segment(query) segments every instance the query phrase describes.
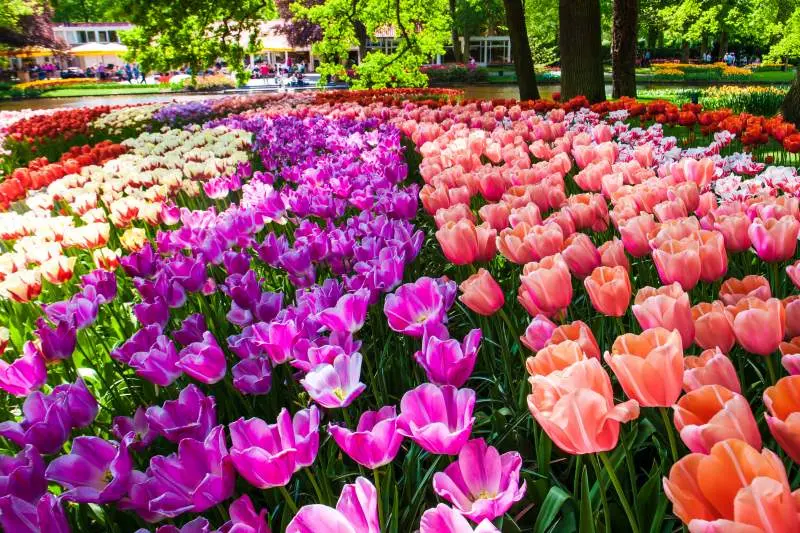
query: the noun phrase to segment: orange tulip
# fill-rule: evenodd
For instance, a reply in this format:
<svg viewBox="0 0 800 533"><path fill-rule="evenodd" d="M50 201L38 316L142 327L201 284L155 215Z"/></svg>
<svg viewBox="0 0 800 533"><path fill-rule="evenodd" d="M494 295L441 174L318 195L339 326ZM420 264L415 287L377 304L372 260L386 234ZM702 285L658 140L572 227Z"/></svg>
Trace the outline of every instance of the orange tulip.
<svg viewBox="0 0 800 533"><path fill-rule="evenodd" d="M567 340L557 344L551 344L546 346L538 351L535 356L529 357L526 361L526 369L531 376L537 375L546 376L555 371L562 370L579 361L587 359L586 355L577 342Z"/></svg>
<svg viewBox="0 0 800 533"><path fill-rule="evenodd" d="M534 304L546 314L553 315L569 307L572 297L571 275L568 268L560 253L545 258L539 262L526 264L520 277L522 285Z"/></svg>
<svg viewBox="0 0 800 533"><path fill-rule="evenodd" d="M707 282L713 282L725 275L728 267L728 258L724 243L724 238L720 232L713 231L699 230L699 250L701 262L701 267L700 280Z"/></svg>
<svg viewBox="0 0 800 533"><path fill-rule="evenodd" d="M741 279L734 278L730 278L724 281L720 288L719 295L721 300L727 305L734 305L742 299L746 297L755 297L765 301L771 298L771 291L769 283L764 276L756 275L748 275Z"/></svg>
<svg viewBox="0 0 800 533"><path fill-rule="evenodd" d="M691 315L695 330L694 342L701 348L706 349L717 347L724 353L729 353L735 342L735 336L731 326L728 322L725 313L725 307L719 300L712 302L701 302L691 308Z"/></svg>
<svg viewBox="0 0 800 533"><path fill-rule="evenodd" d="M763 395L763 400L768 412L765 416L771 433L781 447L795 462L800 463L800 375L794 375L781 378L774 386L767 387Z"/></svg>
<svg viewBox="0 0 800 533"><path fill-rule="evenodd" d="M579 320L568 324L561 325L554 329L547 344L557 344L567 340L571 340L578 343L585 354L589 357L599 358L601 354L597 341L592 331L587 324Z"/></svg>
<svg viewBox="0 0 800 533"><path fill-rule="evenodd" d="M700 356L685 356L684 361L683 388L687 393L706 385L721 385L734 392L741 394L741 386L736 371L730 358L718 349L718 348L705 350Z"/></svg>
<svg viewBox="0 0 800 533"><path fill-rule="evenodd" d="M676 282L671 285L662 286L657 289L652 287L644 287L637 292L632 309L642 329L647 330L658 327L662 327L670 331L677 330L680 334L684 348L688 348L694 340L695 331L688 294L682 290L680 285Z"/></svg>
<svg viewBox="0 0 800 533"><path fill-rule="evenodd" d="M598 249L601 259L602 266L612 267L617 266L622 266L629 274L631 269L630 263L626 254L623 242L615 237L613 240L606 241Z"/></svg>
<svg viewBox="0 0 800 533"><path fill-rule="evenodd" d="M619 317L624 316L630 303L632 289L627 271L622 266L608 267L601 266L594 269L591 275L584 280L584 284L594 308L599 312L607 316Z"/></svg>
<svg viewBox="0 0 800 533"><path fill-rule="evenodd" d="M691 290L698 282L700 278L701 266L699 243L692 237L679 240L668 240L652 251L652 257L662 283L666 285L677 281L685 291Z"/></svg>
<svg viewBox="0 0 800 533"><path fill-rule="evenodd" d="M760 449L762 445L761 436L751 409L746 399L740 394L731 391L720 385L705 385L681 397L674 407L674 422L685 445L693 452L708 454L715 443L731 438L743 440L755 448Z"/></svg>
<svg viewBox="0 0 800 533"><path fill-rule="evenodd" d="M669 476L663 480L665 493L673 504L673 512L686 524L693 524L692 531L740 531L748 533L758 531L790 532L796 530L797 520L797 510L791 494L784 467L778 456L766 448L760 452L745 442L737 439L730 439L715 444L708 455L693 453L682 458L672 466ZM749 505L754 492L759 494L758 498L762 511L777 505L789 505L794 512L781 527L779 520L771 519L772 514L754 512L758 506ZM723 523L730 521L757 526L763 529L702 529L706 522L718 520ZM761 490L765 484L772 490L767 491Z"/></svg>
<svg viewBox="0 0 800 533"><path fill-rule="evenodd" d="M501 288L487 270L482 268L475 274L474 274L461 283L460 288L462 294L459 298L461 302L473 311L481 315L487 316L491 316L504 305L504 295Z"/></svg>
<svg viewBox="0 0 800 533"><path fill-rule="evenodd" d="M790 342L780 342L779 349L782 355L781 362L782 365L790 375L800 375L800 337L793 337Z"/></svg>
<svg viewBox="0 0 800 533"><path fill-rule="evenodd" d="M656 407L666 407L674 404L681 392L683 373L683 353L679 332L658 328L645 330L641 335L627 334L618 337L613 344L611 352L606 352L604 359L614 372L626 394L643 406Z"/></svg>
<svg viewBox="0 0 800 533"><path fill-rule="evenodd" d="M497 248L500 253L509 260L517 264L526 264L536 259L530 243L525 238L531 227L526 223L522 222L513 228L507 228L501 231L497 239Z"/></svg>
<svg viewBox="0 0 800 533"><path fill-rule="evenodd" d="M596 267L600 266L601 260L599 252L588 236L582 233L574 233L565 240L561 253L571 272L579 279L585 279Z"/></svg>
<svg viewBox="0 0 800 533"><path fill-rule="evenodd" d="M750 296L742 299L735 305L726 307L725 313L728 321L731 325L738 342L746 351L760 355L769 355L777 349L784 336L786 322L784 309L780 300L772 297L766 301Z"/></svg>
<svg viewBox="0 0 800 533"><path fill-rule="evenodd" d="M639 406L633 399L615 406L610 379L598 360L592 358L574 363L562 371L556 371L547 376L536 375L529 378L533 391L527 398L529 410L548 435L561 450L573 455L607 451L616 447L619 434L619 424L635 419L639 414Z"/></svg>

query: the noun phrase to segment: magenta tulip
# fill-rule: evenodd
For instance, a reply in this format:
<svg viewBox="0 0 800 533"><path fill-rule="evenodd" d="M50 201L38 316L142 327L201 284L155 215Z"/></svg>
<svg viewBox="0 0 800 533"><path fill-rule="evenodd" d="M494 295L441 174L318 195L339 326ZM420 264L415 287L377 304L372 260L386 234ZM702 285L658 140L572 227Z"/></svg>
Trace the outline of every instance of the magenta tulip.
<svg viewBox="0 0 800 533"><path fill-rule="evenodd" d="M328 431L341 449L352 459L358 463L370 469L374 469L387 464L391 462L398 452L403 439L397 428L398 420L394 406L386 406L377 411L367 411L362 414L355 432L338 425L330 425Z"/></svg>
<svg viewBox="0 0 800 533"><path fill-rule="evenodd" d="M286 533L380 533L377 492L374 486L365 478L359 476L354 484L345 485L340 496L335 509L321 504L307 505L301 508L292 520L287 526Z"/></svg>
<svg viewBox="0 0 800 533"><path fill-rule="evenodd" d="M401 413L398 426L401 434L410 438L428 452L436 454L454 455L458 453L469 438L474 420L473 412L476 398L475 391L468 388L461 389L451 386L439 386L432 384L423 384L405 393L401 401Z"/></svg>
<svg viewBox="0 0 800 533"><path fill-rule="evenodd" d="M416 352L415 359L424 369L430 382L439 385L452 385L460 388L469 378L474 368L481 338L481 329L472 329L461 343L454 339L443 340L436 337L425 337L421 351Z"/></svg>

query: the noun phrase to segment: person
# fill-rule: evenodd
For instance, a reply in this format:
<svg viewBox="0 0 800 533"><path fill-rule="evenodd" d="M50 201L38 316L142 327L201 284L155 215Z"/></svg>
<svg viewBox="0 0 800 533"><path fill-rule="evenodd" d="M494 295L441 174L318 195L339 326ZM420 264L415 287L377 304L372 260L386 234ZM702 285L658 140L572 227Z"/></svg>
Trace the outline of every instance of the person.
<svg viewBox="0 0 800 533"><path fill-rule="evenodd" d="M133 72L130 63L126 63L124 69L125 69L125 73L128 83L131 83L133 78Z"/></svg>
<svg viewBox="0 0 800 533"><path fill-rule="evenodd" d="M269 74L269 69L270 71L268 64L265 62L263 62L260 67L260 73L261 77L265 79L267 78Z"/></svg>
<svg viewBox="0 0 800 533"><path fill-rule="evenodd" d="M650 65L651 54L649 50L645 50L644 57L644 67L649 67Z"/></svg>

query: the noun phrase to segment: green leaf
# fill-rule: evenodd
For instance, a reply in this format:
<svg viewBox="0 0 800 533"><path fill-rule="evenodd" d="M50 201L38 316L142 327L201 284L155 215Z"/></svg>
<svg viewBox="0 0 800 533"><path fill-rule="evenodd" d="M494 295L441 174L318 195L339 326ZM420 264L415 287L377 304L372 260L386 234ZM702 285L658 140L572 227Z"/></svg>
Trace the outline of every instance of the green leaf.
<svg viewBox="0 0 800 533"><path fill-rule="evenodd" d="M586 467L584 466L581 479L581 498L579 504L580 511L579 526L579 533L595 533L595 518L593 512L587 472Z"/></svg>
<svg viewBox="0 0 800 533"><path fill-rule="evenodd" d="M570 494L559 487L553 486L549 491L542 504L534 527L534 533L544 533L553 525L560 510L564 503L570 498Z"/></svg>

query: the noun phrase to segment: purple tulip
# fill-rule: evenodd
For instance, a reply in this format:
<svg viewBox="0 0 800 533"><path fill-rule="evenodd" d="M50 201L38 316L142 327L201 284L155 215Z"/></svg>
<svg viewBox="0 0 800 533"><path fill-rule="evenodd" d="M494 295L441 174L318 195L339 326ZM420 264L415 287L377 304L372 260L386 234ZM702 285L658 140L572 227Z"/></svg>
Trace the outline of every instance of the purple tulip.
<svg viewBox="0 0 800 533"><path fill-rule="evenodd" d="M473 412L476 396L474 390L467 388L461 389L451 386L441 386L425 383L405 393L401 401L401 414L398 420L398 428L401 434L414 440L417 444L430 453L448 455L454 455L458 453L469 438L474 421Z"/></svg>
<svg viewBox="0 0 800 533"><path fill-rule="evenodd" d="M164 525L156 529L156 533L211 533L212 531L211 526L207 519L203 517L198 517L188 522L179 528L179 527L172 525ZM147 529L142 528L135 533L150 533Z"/></svg>
<svg viewBox="0 0 800 533"><path fill-rule="evenodd" d="M170 316L169 312L169 308L166 301L162 298L158 298L151 301L138 303L133 306L134 314L139 322L144 326L157 325L163 328L167 325Z"/></svg>
<svg viewBox="0 0 800 533"><path fill-rule="evenodd" d="M346 532L361 533L380 533L380 527L378 513L377 491L370 481L359 476L354 484L347 484L343 489L335 509L319 504L303 506L287 526L286 533L342 533Z"/></svg>
<svg viewBox="0 0 800 533"><path fill-rule="evenodd" d="M177 400L167 401L161 406L151 406L146 411L146 418L152 430L161 435L171 442L178 443L185 438L201 441L205 439L216 425L217 421L214 396L205 396L196 385L190 384L181 391Z"/></svg>
<svg viewBox="0 0 800 533"><path fill-rule="evenodd" d="M229 425L232 440L231 457L238 473L254 486L262 489L286 485L296 471L313 463L317 453L319 444L319 412L313 405L310 409L298 411L293 420L286 408L281 410L276 423L271 425L258 418L245 419L241 418Z"/></svg>
<svg viewBox="0 0 800 533"><path fill-rule="evenodd" d="M397 430L397 418L395 406L386 406L377 411L367 411L362 414L355 431L336 425L330 425L328 431L339 446L351 459L368 468L374 469L391 462L398 452L404 438Z"/></svg>
<svg viewBox="0 0 800 533"><path fill-rule="evenodd" d="M231 520L227 522L219 529L219 533L271 533L268 522L268 509L263 509L257 514L249 496L243 495L229 505L229 513Z"/></svg>
<svg viewBox="0 0 800 533"><path fill-rule="evenodd" d="M51 393L50 397L62 405L69 419L71 426L82 428L89 426L95 419L99 411L99 407L97 401L88 389L82 379L78 379L74 384L67 383L56 386Z"/></svg>
<svg viewBox="0 0 800 533"><path fill-rule="evenodd" d="M15 456L0 455L0 498L10 495L31 503L38 502L47 489L47 483L45 479L45 464L39 452L32 445L27 445Z"/></svg>
<svg viewBox="0 0 800 533"><path fill-rule="evenodd" d="M10 495L0 498L0 523L4 531L18 533L69 533L70 529L68 521L58 498L49 493L45 493L37 502L29 502L15 496Z"/></svg>
<svg viewBox="0 0 800 533"><path fill-rule="evenodd" d="M435 508L429 509L424 512L421 520L419 533L501 533L490 521L486 520L482 521L474 530L467 519L460 513L444 504L440 504Z"/></svg>
<svg viewBox="0 0 800 533"><path fill-rule="evenodd" d="M179 354L179 360L175 365L191 377L203 383L210 384L216 383L223 379L227 370L227 365L225 356L211 332L205 331L201 342L195 342L185 347Z"/></svg>
<svg viewBox="0 0 800 533"><path fill-rule="evenodd" d="M47 318L53 323L66 322L79 329L83 329L94 323L97 317L99 306L99 302L96 298L91 298L79 293L74 295L71 299L49 304L43 306ZM88 294L90 286L85 289Z"/></svg>
<svg viewBox="0 0 800 533"><path fill-rule="evenodd" d="M144 450L154 441L158 434L148 421L145 408L140 407L136 409L133 417L117 416L113 420L112 432L117 439L121 441L126 438L129 440L129 448L135 451L140 452Z"/></svg>
<svg viewBox="0 0 800 533"><path fill-rule="evenodd" d="M415 353L415 359L424 369L430 382L439 385L452 385L460 388L469 378L473 371L481 338L481 329L472 329L461 343L453 339L442 340L436 337L425 337L423 343L423 349Z"/></svg>
<svg viewBox="0 0 800 533"><path fill-rule="evenodd" d="M157 258L149 241L142 249L137 252L131 254L120 258L120 263L127 274L132 277L151 277L155 272L157 264Z"/></svg>
<svg viewBox="0 0 800 533"><path fill-rule="evenodd" d="M128 510L136 512L143 520L152 523L165 519L166 515L156 512L150 510L150 502L161 494L157 492L159 488L152 480L152 476L136 470L132 470L131 479L128 494L121 499L116 505L122 510Z"/></svg>
<svg viewBox="0 0 800 533"><path fill-rule="evenodd" d="M193 292L199 291L203 286L208 278L207 274L206 265L198 259L179 255L175 255L166 265L171 289L180 292L186 291ZM178 305L180 299L176 294L175 305L170 301L170 307L179 307L183 304Z"/></svg>
<svg viewBox="0 0 800 533"><path fill-rule="evenodd" d="M275 365L284 363L291 359L293 345L298 335L298 330L293 320L288 320L283 322L278 321L268 323L262 322L258 323L253 326L253 342L267 353Z"/></svg>
<svg viewBox="0 0 800 533"><path fill-rule="evenodd" d="M366 385L359 381L362 361L361 353L356 352L351 355L343 354L337 356L332 364L319 365L307 374L300 382L311 398L320 405L327 408L341 408L346 407L366 389Z"/></svg>
<svg viewBox="0 0 800 533"><path fill-rule="evenodd" d="M81 283L85 291L88 287L92 287L100 304L109 303L115 299L117 292L117 279L115 274L101 269L96 269L88 274L81 276Z"/></svg>
<svg viewBox="0 0 800 533"><path fill-rule="evenodd" d="M41 353L47 361L52 361L66 359L72 356L77 343L77 329L69 323L65 321L58 322L55 328L51 328L41 316L37 321L37 328L35 332L41 342Z"/></svg>
<svg viewBox="0 0 800 533"><path fill-rule="evenodd" d="M196 312L184 319L181 325L181 328L173 332L173 336L176 341L183 346L187 346L193 343L202 341L204 332L208 331L204 316Z"/></svg>
<svg viewBox="0 0 800 533"><path fill-rule="evenodd" d="M242 275L246 273L250 270L250 256L243 252L238 252L230 250L223 253L223 264L227 272L231 274L240 274Z"/></svg>
<svg viewBox="0 0 800 533"><path fill-rule="evenodd" d="M65 499L81 503L109 503L117 500L127 493L132 469L132 464L125 439L117 445L98 437L80 436L73 440L70 454L61 456L53 460L48 466L46 472L47 479L57 483L68 489L62 496Z"/></svg>
<svg viewBox="0 0 800 533"><path fill-rule="evenodd" d="M348 354L341 346L327 344L322 346L318 346L305 339L301 339L295 344L294 357L290 363L293 366L307 373L320 365L333 363L337 356Z"/></svg>
<svg viewBox="0 0 800 533"><path fill-rule="evenodd" d="M23 397L42 387L47 382L47 374L45 360L32 341L27 341L23 348L23 355L10 364L0 358L0 388L8 393L18 397Z"/></svg>
<svg viewBox="0 0 800 533"><path fill-rule="evenodd" d="M147 482L150 486L147 492L159 495L149 502L149 510L169 517L174 517L186 512L200 513L232 497L235 481L235 471L226 447L224 425L213 428L204 441L186 438L180 441L177 454L152 457L150 465L151 478Z"/></svg>
<svg viewBox="0 0 800 533"><path fill-rule="evenodd" d="M522 499L526 490L526 482L520 486L519 480L522 460L518 452L508 452L501 455L493 446L487 446L483 439L473 439L465 444L459 453L458 460L452 463L442 472L438 472L434 475L433 484L435 492L441 497L453 504L463 515L477 523L485 519L492 520L506 513L514 503Z"/></svg>
<svg viewBox="0 0 800 533"><path fill-rule="evenodd" d="M241 359L245 359L253 357L263 356L266 352L256 343L254 335L254 330L252 326L246 326L239 335L234 335L230 336L226 339L230 350Z"/></svg>
<svg viewBox="0 0 800 533"><path fill-rule="evenodd" d="M359 289L358 291L344 295L338 301L334 307L326 309L319 314L319 321L330 330L339 332L352 334L360 330L364 324L369 303L370 294L368 290L364 289Z"/></svg>
<svg viewBox="0 0 800 533"><path fill-rule="evenodd" d="M535 353L545 347L551 338L553 333L558 326L543 314L537 314L532 320L526 329L524 336L520 339L525 346Z"/></svg>
<svg viewBox="0 0 800 533"><path fill-rule="evenodd" d="M264 357L254 357L245 359L232 366L233 384L242 394L255 395L260 395L267 394L271 388L271 364L269 359Z"/></svg>
<svg viewBox="0 0 800 533"><path fill-rule="evenodd" d="M157 385L168 386L178 378L182 373L177 367L178 357L177 349L172 341L162 333L161 327L156 324L151 324L139 330L121 346L112 350L111 356L116 359L133 367L138 375Z"/></svg>
<svg viewBox="0 0 800 533"><path fill-rule="evenodd" d="M414 337L422 337L426 329L430 334L441 336L448 306L446 304L449 297L448 285L443 285L444 289L440 288L440 282L432 278L422 277L415 282L406 284L397 289L395 293L387 295L385 302L384 309L390 327L395 331Z"/></svg>

